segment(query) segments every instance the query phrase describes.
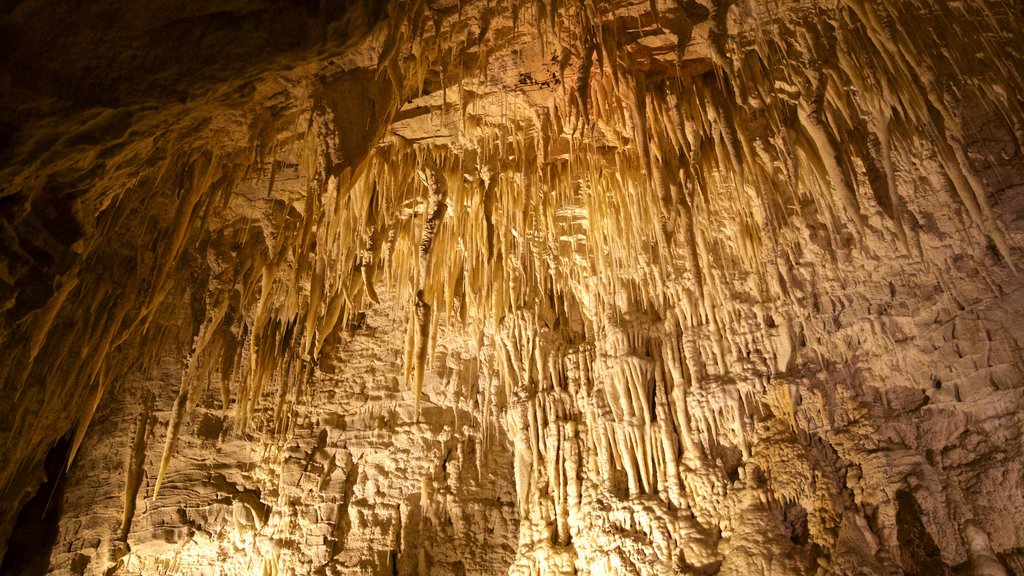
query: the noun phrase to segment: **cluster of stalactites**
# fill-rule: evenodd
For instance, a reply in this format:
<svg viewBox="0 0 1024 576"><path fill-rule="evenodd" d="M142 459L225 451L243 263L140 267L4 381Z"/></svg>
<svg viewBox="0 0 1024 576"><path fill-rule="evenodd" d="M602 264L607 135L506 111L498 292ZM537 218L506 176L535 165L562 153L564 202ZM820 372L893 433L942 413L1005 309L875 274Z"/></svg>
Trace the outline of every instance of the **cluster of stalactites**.
<svg viewBox="0 0 1024 576"><path fill-rule="evenodd" d="M200 365L234 366L223 374L225 407L233 396L242 429L269 385L277 385L276 431L287 429L287 403L296 400L329 336L349 326L349 318L377 300L380 289L392 290L410 318L404 378L418 399L440 325L459 326L481 341L497 333L506 315L523 309L549 325L572 326L581 339L593 334L595 318L641 312L688 327L704 326L713 337L702 355L724 373L736 352L722 335L729 326L749 324L744 312L726 304L739 292L758 302L786 299L794 253L810 252L837 263L849 249L867 250L861 239L870 234L919 254L924 248L907 222L916 208L903 195L912 182L897 171L922 154L943 171L948 190L960 200L969 224L985 235L1005 258L1011 250L964 149L964 132L953 96L970 97L1012 119L1020 117L1019 103L1009 97L1021 84L1018 71L1000 60L977 67L970 50L943 52L942 60L923 58L935 40L891 24L913 7L847 1L830 17L810 9L797 18L807 26L797 35L782 21L732 31L727 3L708 21L711 68L706 74L651 77L622 65L634 56L608 32L612 17L595 10L549 10L535 20L548 41L569 51L560 73L576 81L562 83L544 109L496 122L479 116L463 101L459 146L385 137L358 167L328 175L316 135L299 144L309 185L300 225L283 230L254 287L243 288L245 310L231 334L243 343L216 353L210 347L224 313L214 305L197 337L175 413L185 410ZM422 85L432 65L461 80L474 71L458 69L454 15L435 23L441 44L432 57L409 58L394 37L380 58L390 77ZM978 15L962 15L983 44L991 47L1015 25L990 5ZM815 245L795 246L781 242L779 230L818 221L826 232L807 235ZM646 380L640 367L621 371L626 382ZM639 470L630 485L643 486L649 473ZM784 353L765 362L784 368ZM572 18L586 23L581 29L564 24Z"/></svg>

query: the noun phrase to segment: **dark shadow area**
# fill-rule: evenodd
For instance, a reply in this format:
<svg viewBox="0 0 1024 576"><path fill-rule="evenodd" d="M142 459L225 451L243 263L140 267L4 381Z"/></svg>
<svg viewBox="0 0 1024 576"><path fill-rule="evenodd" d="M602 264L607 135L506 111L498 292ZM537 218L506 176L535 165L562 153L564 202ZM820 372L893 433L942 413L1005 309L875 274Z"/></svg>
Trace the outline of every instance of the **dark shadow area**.
<svg viewBox="0 0 1024 576"><path fill-rule="evenodd" d="M897 509L896 519L897 525L897 538L900 546L901 564L905 575L938 576L948 575L951 573L948 567L940 560L941 554L938 547L924 525L922 519L922 509L915 497L909 491L899 489L896 493Z"/></svg>
<svg viewBox="0 0 1024 576"><path fill-rule="evenodd" d="M47 572L50 553L57 540L66 476L63 471L69 451L69 443L66 437L61 437L47 455L44 465L47 480L41 485L36 493L25 505L20 512L8 543L7 552L0 567L0 576L41 576Z"/></svg>

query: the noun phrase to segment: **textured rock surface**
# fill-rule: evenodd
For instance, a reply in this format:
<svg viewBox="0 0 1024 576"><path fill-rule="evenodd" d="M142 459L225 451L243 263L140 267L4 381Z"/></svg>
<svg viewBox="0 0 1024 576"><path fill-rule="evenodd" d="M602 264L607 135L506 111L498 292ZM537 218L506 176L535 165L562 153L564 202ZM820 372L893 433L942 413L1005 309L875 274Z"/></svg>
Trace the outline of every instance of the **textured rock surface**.
<svg viewBox="0 0 1024 576"><path fill-rule="evenodd" d="M0 542L11 542L1 572L16 574L1024 574L1024 340L1021 244L1024 239L1024 6L1009 0L682 1L293 3L238 0L197 7L163 0L146 10L111 0L78 6L28 0L5 3L1 163L0 360ZM44 519L19 512L41 483L48 450L51 461L71 463Z"/></svg>

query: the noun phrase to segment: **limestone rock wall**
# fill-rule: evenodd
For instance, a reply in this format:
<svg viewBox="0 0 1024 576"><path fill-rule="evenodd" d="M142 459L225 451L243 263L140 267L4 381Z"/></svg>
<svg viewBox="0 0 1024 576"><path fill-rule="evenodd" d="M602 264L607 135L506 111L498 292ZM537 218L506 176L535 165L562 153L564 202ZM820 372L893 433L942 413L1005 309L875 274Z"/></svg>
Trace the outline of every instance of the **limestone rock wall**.
<svg viewBox="0 0 1024 576"><path fill-rule="evenodd" d="M705 1L395 2L370 8L239 4L207 21L211 35L182 51L192 68L169 57L166 78L196 79L195 95L169 104L127 56L124 77L141 85L97 108L59 114L41 107L16 123L6 148L5 281L2 448L5 532L37 483L48 445L66 433L71 458L50 572L86 574L1024 574L1021 282L1024 146L1022 6L1007 0L960 2L706 0ZM236 45L220 59L202 60L240 21L281 44L269 50ZM126 27L108 46L146 46L135 32L154 24L128 11L116 13ZM14 6L4 24L18 31L43 2ZM19 49L52 64L54 56L22 37ZM282 14L296 29L266 24Z"/></svg>
<svg viewBox="0 0 1024 576"><path fill-rule="evenodd" d="M154 465L159 462L181 372L176 362L165 362L155 377L131 386L140 393L112 402L84 445L79 467L89 473L72 475L64 491L64 516L50 565L50 574L103 573L116 565L118 574L371 574L416 573L422 567L436 574L492 574L505 572L516 551L517 520L511 454L503 442L484 447L470 407L441 401L460 392L458 381L437 381L438 402L424 401L421 422L412 420L413 401L392 374L401 357L403 325L395 314L369 316L321 360L325 366L302 408L296 408L287 438L266 432L237 433L216 384L206 389L183 424L158 499L153 500ZM449 363L454 374L464 364L456 350ZM272 422L272 412L254 416Z"/></svg>

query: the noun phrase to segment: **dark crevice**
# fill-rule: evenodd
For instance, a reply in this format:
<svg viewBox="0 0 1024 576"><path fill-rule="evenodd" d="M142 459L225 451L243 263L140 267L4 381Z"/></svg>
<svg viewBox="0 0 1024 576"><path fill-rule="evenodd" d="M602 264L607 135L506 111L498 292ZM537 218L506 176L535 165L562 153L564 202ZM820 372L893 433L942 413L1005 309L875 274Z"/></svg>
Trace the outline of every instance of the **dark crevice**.
<svg viewBox="0 0 1024 576"><path fill-rule="evenodd" d="M47 572L51 551L57 540L66 476L63 469L69 453L69 443L66 437L61 437L46 456L44 465L46 480L39 488L36 493L25 505L20 512L8 543L7 552L0 567L0 576L41 576Z"/></svg>
<svg viewBox="0 0 1024 576"><path fill-rule="evenodd" d="M923 510L913 494L905 490L898 490L896 494L897 514L896 512L897 536L900 548L900 561L905 575L941 576L950 574L949 568L940 560L941 554L931 535L927 530L922 520Z"/></svg>

